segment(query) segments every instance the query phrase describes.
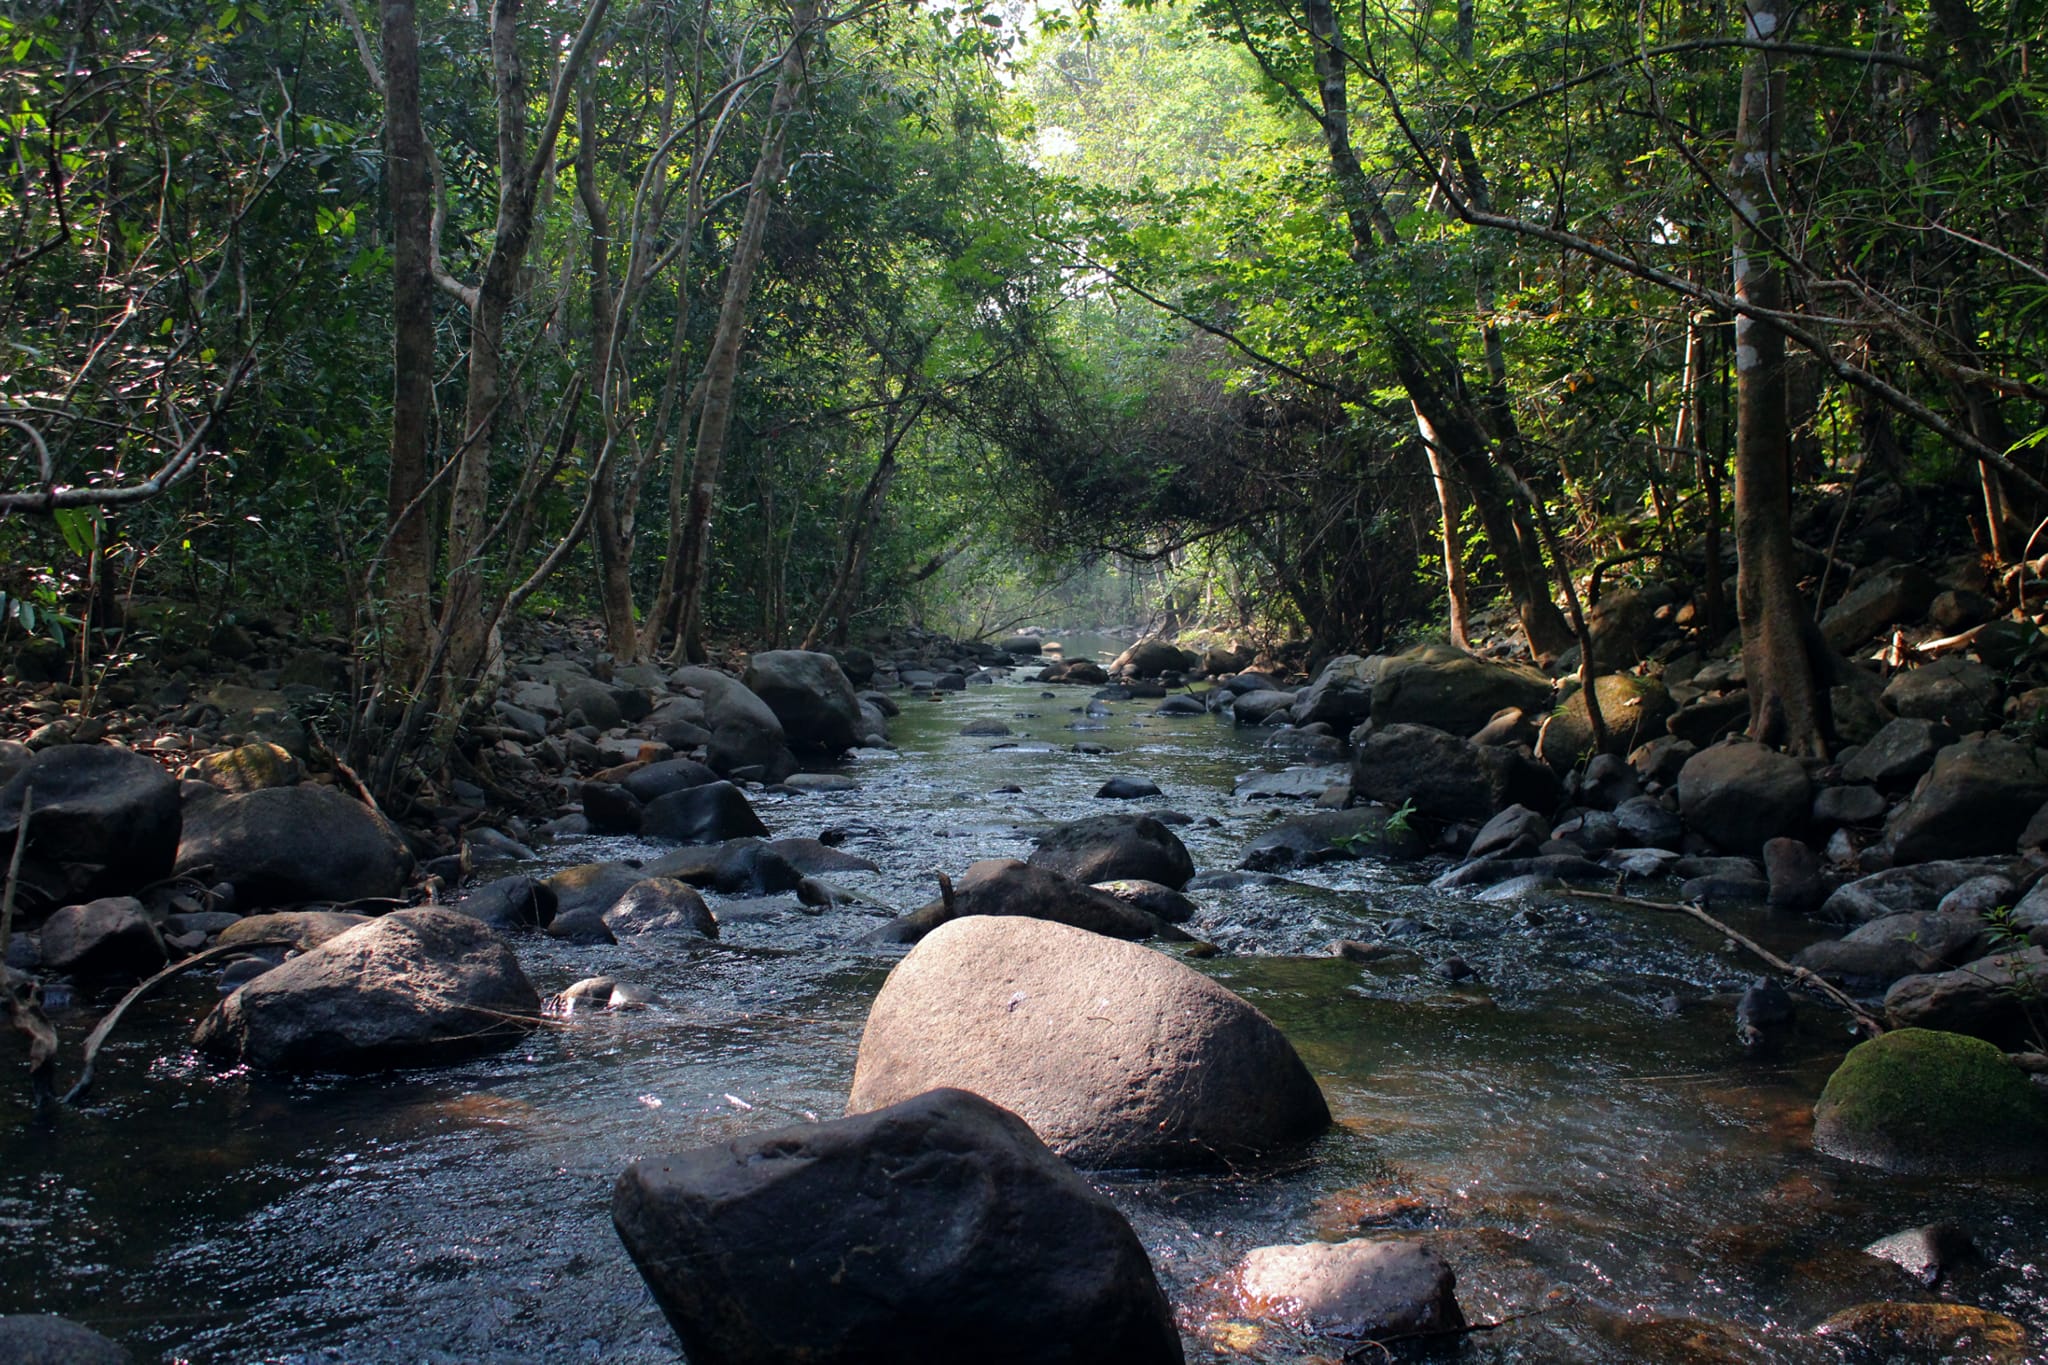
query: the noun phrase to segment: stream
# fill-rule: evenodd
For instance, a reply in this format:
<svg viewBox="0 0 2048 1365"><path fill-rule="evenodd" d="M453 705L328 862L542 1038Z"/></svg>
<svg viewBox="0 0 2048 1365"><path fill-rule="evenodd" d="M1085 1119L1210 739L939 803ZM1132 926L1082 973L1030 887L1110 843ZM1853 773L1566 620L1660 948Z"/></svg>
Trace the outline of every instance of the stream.
<svg viewBox="0 0 2048 1365"><path fill-rule="evenodd" d="M516 949L543 996L597 973L648 986L661 1007L563 1017L510 1051L466 1065L365 1079L279 1079L210 1069L188 1051L189 1030L218 997L204 969L135 1008L99 1060L97 1087L82 1108L36 1117L14 1050L0 1086L0 1313L58 1312L126 1342L141 1360L208 1362L677 1362L678 1346L610 1228L610 1187L630 1160L841 1112L868 1004L899 952L857 945L885 916L935 897L937 872L1029 851L1033 829L1104 810L1169 809L1194 817L1177 831L1203 872L1233 868L1250 838L1308 804L1234 799L1233 778L1289 762L1216 717L1154 718L1151 701L1112 701L1107 718L1083 715L1090 690L1011 680L930 701L903 698L892 751L864 751L841 769L861 783L855 793L752 797L775 834L814 835L831 826L883 871L830 877L871 903L806 914L790 899L737 903L712 896L724 943L799 950L774 956L673 941L582 947L528 935ZM1802 1000L1798 1029L1772 1058L1745 1058L1733 1035L1732 998L1755 973L1691 920L1565 898L1493 905L1426 889L1439 866L1361 861L1293 873L1287 884L1190 891L1203 910L1186 928L1224 951L1195 965L1264 1009L1288 1034L1326 1092L1339 1125L1299 1160L1224 1174L1095 1175L1136 1227L1181 1318L1190 1359L1306 1360L1316 1345L1232 1327L1206 1284L1253 1246L1376 1230L1429 1230L1456 1268L1467 1318L1504 1325L1428 1348L1427 1359L1470 1361L1838 1361L1810 1329L1828 1314L1869 1299L1926 1297L1900 1271L1857 1250L1877 1237L1942 1218L1962 1223L1983 1253L1936 1294L2012 1315L2048 1343L2048 1185L1882 1177L1812 1153L1810 1105L1852 1039L1841 1017ZM549 867L661 852L634 839L571 838L544 850ZM84 1034L118 990L58 1013L66 1085ZM1399 940L1419 955L1364 967L1328 954L1334 938ZM1781 949L1818 934L1756 914L1736 926ZM1094 799L1102 780L1149 777L1165 794L1132 803ZM1013 742L960 736L964 723L993 717L1013 728ZM1428 967L1455 953L1477 974L1452 986ZM1113 642L1067 637L1070 657Z"/></svg>

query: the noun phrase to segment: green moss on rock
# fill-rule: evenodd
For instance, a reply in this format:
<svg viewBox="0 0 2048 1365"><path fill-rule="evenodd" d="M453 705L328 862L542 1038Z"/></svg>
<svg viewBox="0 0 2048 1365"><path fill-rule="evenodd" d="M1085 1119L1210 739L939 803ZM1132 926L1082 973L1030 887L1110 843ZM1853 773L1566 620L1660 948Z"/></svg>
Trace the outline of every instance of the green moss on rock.
<svg viewBox="0 0 2048 1365"><path fill-rule="evenodd" d="M1900 1173L2030 1173L2048 1171L2048 1096L1991 1044L1965 1035L1905 1028L1854 1047L1829 1080L1815 1109L1815 1145L1822 1153Z"/></svg>

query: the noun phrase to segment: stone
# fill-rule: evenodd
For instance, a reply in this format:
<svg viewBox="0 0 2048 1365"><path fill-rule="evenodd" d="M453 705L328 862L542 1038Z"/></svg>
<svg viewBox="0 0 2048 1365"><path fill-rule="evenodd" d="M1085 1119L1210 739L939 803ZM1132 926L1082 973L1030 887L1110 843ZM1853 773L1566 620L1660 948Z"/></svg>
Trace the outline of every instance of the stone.
<svg viewBox="0 0 2048 1365"><path fill-rule="evenodd" d="M1739 689L1732 692L1706 697L1681 707L1665 723L1670 735L1697 748L1703 748L1745 729L1750 719L1750 709L1747 691Z"/></svg>
<svg viewBox="0 0 2048 1365"><path fill-rule="evenodd" d="M1051 870L1010 859L993 859L973 863L954 883L953 905L949 908L942 897L890 923L872 937L873 941L913 944L944 922L968 916L1020 916L1056 922L1115 938L1136 940L1155 936L1161 922L1126 901Z"/></svg>
<svg viewBox="0 0 2048 1365"><path fill-rule="evenodd" d="M330 786L304 784L223 796L187 809L175 869L179 876L202 876L209 882L226 881L235 887L238 907L250 907L322 901L338 903L395 898L403 890L414 861L403 840L381 815Z"/></svg>
<svg viewBox="0 0 2048 1365"><path fill-rule="evenodd" d="M1161 795L1161 790L1156 784L1144 779L1124 777L1116 777L1103 784L1095 793L1097 799L1138 799Z"/></svg>
<svg viewBox="0 0 2048 1365"><path fill-rule="evenodd" d="M306 952L363 924L371 922L371 917L350 912L314 910L278 912L250 915L221 931L218 941L221 946L251 945L268 940L288 942L293 951Z"/></svg>
<svg viewBox="0 0 2048 1365"><path fill-rule="evenodd" d="M781 723L787 741L792 747L833 754L858 746L867 733L859 700L838 661L828 654L797 650L776 650L753 654L741 681L763 700Z"/></svg>
<svg viewBox="0 0 2048 1365"><path fill-rule="evenodd" d="M1116 1207L1052 1154L1017 1116L961 1089L937 1089L855 1117L779 1129L668 1157L642 1158L621 1175L612 1200L613 1225L694 1365L885 1365L913 1361L1032 1365L1176 1365L1184 1359L1173 1315L1140 1242Z"/></svg>
<svg viewBox="0 0 2048 1365"><path fill-rule="evenodd" d="M1254 1248L1239 1262L1230 1279L1236 1311L1247 1318L1281 1322L1314 1334L1356 1339L1411 1336L1455 1331L1466 1324L1455 1296L1455 1273L1435 1247L1417 1238L1361 1239Z"/></svg>
<svg viewBox="0 0 2048 1365"><path fill-rule="evenodd" d="M1958 860L1914 864L1873 873L1838 887L1822 905L1821 917L1837 922L1861 922L1910 911L1934 911L1942 898L1971 879L1987 875L2008 875L2017 864L2012 860Z"/></svg>
<svg viewBox="0 0 2048 1365"><path fill-rule="evenodd" d="M1996 733L1967 738L1943 750L1908 801L1892 813L1886 825L1886 841L1896 862L1905 863L2013 852L2033 813L2048 801L2048 755L2033 745Z"/></svg>
<svg viewBox="0 0 2048 1365"><path fill-rule="evenodd" d="M12 852L17 844L24 793L30 794L31 813L21 869L22 896L35 894L46 903L65 904L130 893L166 879L172 874L183 822L177 781L157 763L135 751L110 745L64 744L35 753L0 790L0 847Z"/></svg>
<svg viewBox="0 0 2048 1365"><path fill-rule="evenodd" d="M1995 873L1972 877L1944 895L1936 907L1937 913L1980 919L2001 907L2012 906L2018 897L2018 886L2011 877Z"/></svg>
<svg viewBox="0 0 2048 1365"><path fill-rule="evenodd" d="M1110 666L1110 672L1141 678L1157 677L1163 673L1191 671L1199 661L1190 653L1162 640L1145 640L1137 643L1124 651ZM1078 676L1070 672L1069 681L1079 681Z"/></svg>
<svg viewBox="0 0 2048 1365"><path fill-rule="evenodd" d="M1931 1288L1949 1269L1962 1262L1976 1258L1977 1250L1967 1232L1953 1223L1934 1223L1893 1234L1870 1244L1863 1249L1867 1255L1891 1262L1923 1286Z"/></svg>
<svg viewBox="0 0 2048 1365"><path fill-rule="evenodd" d="M742 792L730 782L721 781L668 793L645 806L640 832L647 838L692 845L719 843L736 838L751 836L764 837L770 833Z"/></svg>
<svg viewBox="0 0 2048 1365"><path fill-rule="evenodd" d="M1845 653L1895 625L1920 621L1939 589L1933 577L1918 564L1901 564L1875 569L1858 577L1839 600L1822 615L1820 628L1823 639L1836 653Z"/></svg>
<svg viewBox="0 0 2048 1365"><path fill-rule="evenodd" d="M2024 1365L2029 1359L2029 1339L2024 1327L2015 1319L1989 1310L1955 1303L1884 1302L1861 1303L1830 1316L1815 1329L1815 1334L1835 1350L1846 1365L1898 1365L1910 1361L1967 1361L1974 1365Z"/></svg>
<svg viewBox="0 0 2048 1365"><path fill-rule="evenodd" d="M586 723L604 731L623 724L624 714L611 687L585 675L565 670L556 674L552 680L564 715L580 712Z"/></svg>
<svg viewBox="0 0 2048 1365"><path fill-rule="evenodd" d="M701 693L702 702L679 708L670 702L650 720L658 722L664 713L674 721L694 723L709 732L707 762L722 775L757 768L768 781L780 780L796 769L781 721L767 703L737 680L708 668L684 667L671 674L671 686Z"/></svg>
<svg viewBox="0 0 2048 1365"><path fill-rule="evenodd" d="M578 792L591 833L635 835L641 832L645 814L643 803L624 786L606 782L591 781L580 784Z"/></svg>
<svg viewBox="0 0 2048 1365"><path fill-rule="evenodd" d="M706 765L685 758L671 758L648 764L624 776L619 785L644 805L672 792L707 785L717 780L717 774Z"/></svg>
<svg viewBox="0 0 2048 1365"><path fill-rule="evenodd" d="M1254 871L1274 871L1313 866L1328 861L1359 857L1367 854L1404 859L1422 856L1426 851L1425 841L1405 820L1395 820L1395 812L1384 805L1372 804L1311 814L1292 819L1258 836L1247 846L1239 867Z"/></svg>
<svg viewBox="0 0 2048 1365"><path fill-rule="evenodd" d="M124 1348L101 1334L74 1322L51 1315L0 1315L0 1360L12 1365L133 1365L133 1356Z"/></svg>
<svg viewBox="0 0 2048 1365"><path fill-rule="evenodd" d="M558 912L545 927L546 936L557 941L579 945L612 944L617 941L605 920L603 912L584 905L568 912Z"/></svg>
<svg viewBox="0 0 2048 1365"><path fill-rule="evenodd" d="M1928 610L1929 619L1945 632L1956 633L1991 620L1998 614L1998 606L1992 599L1981 593L1966 589L1951 589L1939 593L1932 601Z"/></svg>
<svg viewBox="0 0 2048 1365"><path fill-rule="evenodd" d="M1901 1174L1926 1175L2022 1175L2048 1171L2048 1095L1988 1042L1952 1033L1906 1027L1857 1045L1831 1076L1815 1108L1814 1147L1823 1154Z"/></svg>
<svg viewBox="0 0 2048 1365"><path fill-rule="evenodd" d="M476 919L494 929L502 931L545 927L557 913L556 895L547 882L530 876L516 875L495 880L471 890L458 902L448 908Z"/></svg>
<svg viewBox="0 0 2048 1365"><path fill-rule="evenodd" d="M1800 839L1782 837L1769 840L1762 846L1768 884L1768 900L1773 909L1804 914L1818 908L1828 891L1821 874L1820 860L1813 848Z"/></svg>
<svg viewBox="0 0 2048 1365"><path fill-rule="evenodd" d="M1383 659L1381 655L1370 659L1354 655L1341 655L1326 662L1310 686L1297 693L1292 712L1294 724L1326 723L1345 733L1370 717L1373 691Z"/></svg>
<svg viewBox="0 0 2048 1365"><path fill-rule="evenodd" d="M1950 970L1903 977L1891 986L1884 997L1885 1020L1895 1028L1930 1029L1980 1038L2017 1049L2039 1028L2034 1016L2048 1006L2048 948L2034 946L1995 953Z"/></svg>
<svg viewBox="0 0 2048 1365"><path fill-rule="evenodd" d="M1030 657L1037 657L1042 653L1044 641L1037 637L1021 635L1007 637L996 646L1005 653Z"/></svg>
<svg viewBox="0 0 2048 1365"><path fill-rule="evenodd" d="M1466 850L1466 858L1478 858L1491 855L1512 856L1527 856L1550 837L1551 829L1549 820L1524 806L1512 805L1501 811L1481 827Z"/></svg>
<svg viewBox="0 0 2048 1365"><path fill-rule="evenodd" d="M1642 798L1643 792L1639 776L1615 752L1592 755L1579 775L1579 799L1582 804L1592 808L1611 810L1619 808L1623 803Z"/></svg>
<svg viewBox="0 0 2048 1365"><path fill-rule="evenodd" d="M1884 916L1861 925L1842 938L1814 943L1793 956L1792 962L1838 984L1848 984L1860 990L1885 989L1903 978L1958 967L1980 954L1986 942L1983 924L1970 917L1923 911Z"/></svg>
<svg viewBox="0 0 2048 1365"><path fill-rule="evenodd" d="M1594 663L1602 670L1624 670L1634 667L1643 656L1644 644L1654 624L1654 608L1646 595L1627 588L1613 588L1586 609L1585 620L1592 643Z"/></svg>
<svg viewBox="0 0 2048 1365"><path fill-rule="evenodd" d="M398 911L352 929L261 975L223 1000L199 1025L194 1044L209 1055L270 1070L365 1072L405 1066L454 1062L512 1045L538 1025L541 1001L508 947L478 921L440 908Z"/></svg>
<svg viewBox="0 0 2048 1365"><path fill-rule="evenodd" d="M1199 908L1194 901L1181 892L1158 883L1139 879L1120 879L1095 884L1092 889L1111 895L1123 903L1171 924L1184 923L1193 918Z"/></svg>
<svg viewBox="0 0 2048 1365"><path fill-rule="evenodd" d="M718 937L718 921L699 893L687 884L671 878L654 877L642 880L626 891L613 905L602 912L602 922L613 935L630 937L645 934L681 934L714 939Z"/></svg>
<svg viewBox="0 0 2048 1365"><path fill-rule="evenodd" d="M194 766L193 771L200 779L231 793L244 793L265 788L294 785L304 779L303 768L295 757L280 746L265 742L252 742L235 748L205 755Z"/></svg>
<svg viewBox="0 0 2048 1365"><path fill-rule="evenodd" d="M162 968L168 960L165 945L154 922L133 897L101 898L88 903L60 908L45 921L40 933L41 964L52 970L82 977L143 978Z"/></svg>
<svg viewBox="0 0 2048 1365"><path fill-rule="evenodd" d="M1092 817L1059 825L1039 836L1028 861L1086 883L1132 878L1153 881L1175 889L1183 888L1194 874L1194 865L1184 845L1163 823L1148 815L1109 815Z"/></svg>
<svg viewBox="0 0 2048 1365"><path fill-rule="evenodd" d="M858 790L859 784L855 779L843 774L797 772L789 775L783 780L783 787L800 794L833 794L850 792Z"/></svg>
<svg viewBox="0 0 2048 1365"><path fill-rule="evenodd" d="M1655 738L1665 735L1667 723L1676 708L1661 681L1625 673L1610 673L1595 678L1594 689L1608 737L1607 752L1622 756ZM1552 713L1542 727L1536 754L1562 774L1593 754L1594 742L1584 689L1577 689Z"/></svg>
<svg viewBox="0 0 2048 1365"><path fill-rule="evenodd" d="M1697 750L1697 746L1674 735L1666 735L1652 740L1628 755L1629 765L1645 783L1666 786L1675 784L1684 764Z"/></svg>
<svg viewBox="0 0 2048 1365"><path fill-rule="evenodd" d="M1678 784L1681 813L1687 828L1732 852L1754 855L1770 838L1802 832L1811 806L1811 787L1805 768L1797 759L1745 739L1717 745L1694 754L1681 771Z"/></svg>
<svg viewBox="0 0 2048 1365"><path fill-rule="evenodd" d="M1813 822L1820 827L1830 829L1843 826L1868 827L1878 823L1888 808L1886 797L1872 785L1851 785L1827 787L1816 793L1812 810Z"/></svg>
<svg viewBox="0 0 2048 1365"><path fill-rule="evenodd" d="M1533 669L1489 662L1445 645L1425 645L1382 660L1372 694L1371 718L1376 726L1408 724L1430 726L1464 738L1477 733L1503 708L1515 707L1532 714L1547 714L1551 708L1551 681Z"/></svg>
<svg viewBox="0 0 2048 1365"><path fill-rule="evenodd" d="M1208 714L1209 708L1206 702L1200 697L1187 694L1176 694L1165 699L1150 714L1161 717L1203 716Z"/></svg>
<svg viewBox="0 0 2048 1365"><path fill-rule="evenodd" d="M554 900L556 913L567 913L587 908L601 911L609 907L635 884L651 875L668 875L621 862L577 864L550 875L542 883Z"/></svg>
<svg viewBox="0 0 2048 1365"><path fill-rule="evenodd" d="M722 894L762 896L799 889L805 875L770 844L756 838L741 838L714 845L684 847L646 865L635 877L670 877L694 887L714 890ZM624 894L623 886L611 898Z"/></svg>
<svg viewBox="0 0 2048 1365"><path fill-rule="evenodd" d="M961 1086L1013 1110L1056 1152L1083 1167L1204 1166L1258 1157L1294 1147L1321 1133L1331 1121L1321 1092L1283 1034L1258 1011L1222 986L1163 953L1060 924L1014 917L970 916L938 927L892 971L871 1008L857 1059L848 1112L867 1113L936 1086Z"/></svg>
<svg viewBox="0 0 2048 1365"><path fill-rule="evenodd" d="M1230 707L1234 724L1243 727L1255 727L1286 722L1297 697L1294 692L1270 689L1251 692L1237 697Z"/></svg>
<svg viewBox="0 0 2048 1365"><path fill-rule="evenodd" d="M1997 723L2002 691L1995 674L1982 664L1959 655L1951 655L1896 674L1883 690L1883 703L1898 717L1936 722L1966 733Z"/></svg>
<svg viewBox="0 0 2048 1365"><path fill-rule="evenodd" d="M1679 815L1654 798L1638 797L1622 803L1614 811L1617 835L1616 842L1639 848L1678 849L1684 834L1684 823Z"/></svg>
<svg viewBox="0 0 2048 1365"><path fill-rule="evenodd" d="M994 738L1009 737L1014 733L1008 725L999 720L991 719L984 719L970 722L960 728L959 734L965 737Z"/></svg>
<svg viewBox="0 0 2048 1365"><path fill-rule="evenodd" d="M1552 771L1518 749L1476 745L1437 727L1404 723L1380 726L1376 720L1371 734L1356 743L1351 766L1354 795L1398 808L1411 803L1413 811L1435 819L1483 822L1509 804L1519 804L1541 812L1555 807L1560 792L1557 776Z"/></svg>
<svg viewBox="0 0 2048 1365"><path fill-rule="evenodd" d="M1952 728L1937 721L1919 718L1899 718L1888 723L1842 765L1844 781L1871 784L1887 791L1901 792L1912 787L1932 766L1940 751L1956 742L1958 736Z"/></svg>

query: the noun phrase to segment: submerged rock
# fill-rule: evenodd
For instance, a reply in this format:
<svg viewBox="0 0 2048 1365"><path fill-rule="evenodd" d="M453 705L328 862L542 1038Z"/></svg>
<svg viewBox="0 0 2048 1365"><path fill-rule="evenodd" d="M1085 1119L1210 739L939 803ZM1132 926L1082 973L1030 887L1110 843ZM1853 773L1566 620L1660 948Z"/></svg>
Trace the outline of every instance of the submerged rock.
<svg viewBox="0 0 2048 1365"><path fill-rule="evenodd" d="M2048 1170L2048 1096L1989 1042L1956 1034L1909 1027L1857 1045L1830 1078L1815 1109L1814 1146L1824 1154L1905 1174L2026 1174Z"/></svg>
<svg viewBox="0 0 2048 1365"><path fill-rule="evenodd" d="M1198 1166L1266 1154L1313 1138L1331 1121L1322 1094L1283 1034L1252 1006L1205 976L1154 950L1040 920L973 916L938 927L893 970L870 1010L856 1065L848 1112L867 1112L939 1085L967 1088L1019 1113L1055 1151L1082 1166Z"/></svg>
<svg viewBox="0 0 2048 1365"><path fill-rule="evenodd" d="M1271 871L1310 866L1337 859L1359 857L1369 853L1389 857L1417 857L1425 850L1421 836L1386 806L1377 804L1317 813L1285 822L1254 839L1247 847L1239 866L1249 871Z"/></svg>
<svg viewBox="0 0 2048 1365"><path fill-rule="evenodd" d="M2023 1326L2010 1317L1976 1307L1950 1303L1873 1302L1857 1305L1833 1315L1816 1329L1816 1334L1837 1348L1852 1365L1901 1365L1905 1362L1967 1360L1974 1365L2020 1365L2029 1358L2029 1338Z"/></svg>
<svg viewBox="0 0 2048 1365"><path fill-rule="evenodd" d="M1163 926L1159 919L1115 896L1048 869L1009 859L994 859L973 863L954 884L953 905L938 899L890 923L872 937L878 942L915 943L944 922L968 916L1018 916L1055 922L1115 938L1138 939L1153 937Z"/></svg>
<svg viewBox="0 0 2048 1365"><path fill-rule="evenodd" d="M1021 1119L972 1093L940 1088L856 1117L777 1130L669 1157L642 1159L621 1175L612 1200L614 1226L695 1365L888 1365L909 1361L1039 1365L1179 1365L1183 1357L1172 1315L1141 1244L1117 1209L1043 1146Z"/></svg>
<svg viewBox="0 0 2048 1365"><path fill-rule="evenodd" d="M1232 1287L1238 1308L1248 1317L1281 1321L1313 1333L1360 1339L1454 1330L1466 1324L1454 1294L1455 1274L1439 1252L1424 1240L1406 1238L1389 1240L1369 1239L1260 1247L1247 1254L1234 1271Z"/></svg>
<svg viewBox="0 0 2048 1365"><path fill-rule="evenodd" d="M51 1315L0 1315L0 1360L10 1365L132 1365L133 1357L125 1348L96 1332L77 1323Z"/></svg>

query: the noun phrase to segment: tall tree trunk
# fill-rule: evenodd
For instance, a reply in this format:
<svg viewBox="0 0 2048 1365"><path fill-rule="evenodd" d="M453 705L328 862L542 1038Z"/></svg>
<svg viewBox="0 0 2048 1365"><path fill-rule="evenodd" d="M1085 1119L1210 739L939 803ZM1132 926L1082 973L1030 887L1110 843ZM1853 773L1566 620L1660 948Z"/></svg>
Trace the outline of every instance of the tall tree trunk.
<svg viewBox="0 0 2048 1365"><path fill-rule="evenodd" d="M585 90L578 109L577 192L590 228L591 388L598 394L606 428L606 440L615 450L626 434L620 430L622 404L613 399L613 386L624 382L613 375L612 345L620 301L611 273L611 217L596 177L596 100ZM639 645L630 575L632 536L631 510L620 506L614 460L602 460L596 473L592 525L599 569L599 593L609 653L617 660L628 661L638 657Z"/></svg>
<svg viewBox="0 0 2048 1365"><path fill-rule="evenodd" d="M421 116L418 34L413 0L385 0L381 6L380 35L385 92L386 176L393 217L394 356L393 405L386 501L388 543L385 572L393 665L397 677L415 679L432 647L433 538L426 497L435 346L431 227L433 195L431 166Z"/></svg>
<svg viewBox="0 0 2048 1365"><path fill-rule="evenodd" d="M1826 697L1818 673L1817 636L1799 592L1790 518L1790 430L1783 333L1767 321L1740 314L1735 320L1736 408L1735 507L1738 576L1737 602L1753 738L1801 754L1826 755ZM1748 50L1743 72L1740 111L1731 170L1734 287L1738 300L1763 309L1784 308L1784 280L1772 249L1778 151L1784 125L1785 76L1782 61L1768 46L1786 42L1789 6L1782 0L1748 0L1745 37L1764 46Z"/></svg>
<svg viewBox="0 0 2048 1365"><path fill-rule="evenodd" d="M922 415L925 405L922 399L914 404L900 426L889 435L877 465L849 519L846 544L835 580L798 648L812 650L830 629L842 640L846 621L856 596L863 563L890 486L898 468L897 456L900 445Z"/></svg>
<svg viewBox="0 0 2048 1365"><path fill-rule="evenodd" d="M1450 644L1460 649L1470 649L1469 587L1464 562L1460 499L1445 459L1434 436L1418 408L1415 413L1437 497L1440 514L1442 554L1444 561Z"/></svg>
<svg viewBox="0 0 2048 1365"><path fill-rule="evenodd" d="M780 67L738 237L734 249L707 359L705 383L676 573L677 655L703 659L700 633L703 598L709 574L713 514L732 415L738 367L753 279L762 251L772 188L780 176L787 131L805 72L805 61L816 16L816 0L796 0L792 13L793 39Z"/></svg>

